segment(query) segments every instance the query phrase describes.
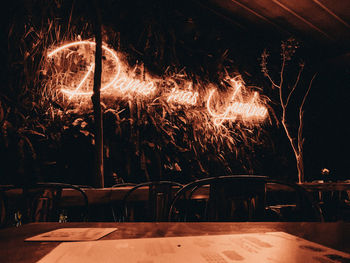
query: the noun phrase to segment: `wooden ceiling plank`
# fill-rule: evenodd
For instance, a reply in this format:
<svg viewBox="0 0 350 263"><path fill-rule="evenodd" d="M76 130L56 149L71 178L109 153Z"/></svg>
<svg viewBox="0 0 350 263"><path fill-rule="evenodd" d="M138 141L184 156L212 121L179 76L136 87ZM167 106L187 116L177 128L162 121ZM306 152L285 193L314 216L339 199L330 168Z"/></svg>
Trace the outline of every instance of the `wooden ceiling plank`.
<svg viewBox="0 0 350 263"><path fill-rule="evenodd" d="M350 29L350 25L341 18L331 10L323 4L317 0L311 0L318 5L328 13L344 25Z"/></svg>
<svg viewBox="0 0 350 263"><path fill-rule="evenodd" d="M258 13L247 6L239 1L235 0L230 0L234 3L238 5L242 8L246 10L259 18L272 25L280 30L281 30L288 33L287 31L264 16Z"/></svg>
<svg viewBox="0 0 350 263"><path fill-rule="evenodd" d="M329 39L334 40L334 39L325 32L313 24L309 21L292 10L277 0L272 0L273 2L282 8L286 11L290 13L299 19L320 33L325 36Z"/></svg>
<svg viewBox="0 0 350 263"><path fill-rule="evenodd" d="M229 17L215 10L207 5L204 4L197 0L193 0L191 1L197 4L203 8L206 9L214 14L219 17L220 17L228 22L233 26L233 25L239 28L239 29L247 31L248 29L247 27L235 21Z"/></svg>

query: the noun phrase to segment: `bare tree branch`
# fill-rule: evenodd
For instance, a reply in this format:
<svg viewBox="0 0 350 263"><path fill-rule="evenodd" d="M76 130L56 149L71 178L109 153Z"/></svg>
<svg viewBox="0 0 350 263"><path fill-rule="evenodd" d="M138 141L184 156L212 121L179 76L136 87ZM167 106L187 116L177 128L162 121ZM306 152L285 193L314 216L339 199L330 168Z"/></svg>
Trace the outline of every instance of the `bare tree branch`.
<svg viewBox="0 0 350 263"><path fill-rule="evenodd" d="M305 103L307 97L309 93L312 86L312 84L314 80L317 75L317 73L315 73L312 78L309 84L308 90L307 91L305 95L301 104L299 112L301 112Z"/></svg>
<svg viewBox="0 0 350 263"><path fill-rule="evenodd" d="M280 103L283 109L284 109L283 111L285 114L285 105L283 99L283 94L282 89L284 80L283 76L284 72L286 59L284 55L283 56L281 68L280 77L279 91L279 95ZM285 115L284 113L283 115ZM283 118L284 120L284 117Z"/></svg>
<svg viewBox="0 0 350 263"><path fill-rule="evenodd" d="M303 121L304 113L303 108L307 97L311 89L312 85L313 82L317 74L314 74L309 84L308 90L307 90L306 94L305 94L301 104L299 108L299 120L298 137L298 148L299 152L302 152L303 150L303 146L304 140L302 137L303 125Z"/></svg>
<svg viewBox="0 0 350 263"><path fill-rule="evenodd" d="M279 85L275 84L275 82L274 81L268 73L267 72L265 76L269 79L269 80L274 87L279 88Z"/></svg>
<svg viewBox="0 0 350 263"><path fill-rule="evenodd" d="M295 84L294 84L292 89L289 94L287 98L286 105L287 106L288 106L290 99L296 88L299 82L301 75L302 72L304 67L302 65L299 69L297 77Z"/></svg>
<svg viewBox="0 0 350 263"><path fill-rule="evenodd" d="M301 64L295 82L286 99L284 102L283 90L284 86L284 76L286 61L291 59L291 55L296 51L287 49L283 43L282 45L282 61L280 75L280 81L279 85L276 85L268 73L266 65L267 64L266 59L268 55L265 50L262 56L263 59L262 64L262 70L265 74L265 76L269 79L273 86L278 88L279 96L279 101L282 111L281 122L286 135L288 139L296 159L296 163L298 175L298 179L299 183L304 182L304 171L303 154L303 150L304 138L302 137L304 124L303 121L304 114L303 109L306 99L310 91L313 81L316 76L316 74L312 77L307 90L299 107L299 124L297 133L295 138L293 136L287 122L286 116L287 114L287 107L298 85L304 68L304 64Z"/></svg>

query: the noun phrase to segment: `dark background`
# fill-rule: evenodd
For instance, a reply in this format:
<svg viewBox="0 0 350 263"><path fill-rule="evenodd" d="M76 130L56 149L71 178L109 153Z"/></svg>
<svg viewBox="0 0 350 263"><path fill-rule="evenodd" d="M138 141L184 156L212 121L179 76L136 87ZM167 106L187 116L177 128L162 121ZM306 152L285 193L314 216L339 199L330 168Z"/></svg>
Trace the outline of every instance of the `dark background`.
<svg viewBox="0 0 350 263"><path fill-rule="evenodd" d="M305 105L305 119L304 124L305 150L304 154L306 180L319 179L321 168L328 168L336 179L349 179L347 166L348 152L348 116L350 72L349 53L349 34L342 31L344 26L333 29L338 36L329 40L317 35L312 27L296 27L289 16L266 17L274 25L251 18L251 15L229 5L238 1L161 1L126 1L110 0L99 2L105 34L117 49L127 53L130 64L142 61L151 73L161 75L167 67L186 68L189 75L199 76L214 82L219 82L223 68L240 73L248 84L260 86L265 94L273 100L277 98L260 69L260 56L265 48L270 52L270 61L268 65L275 78L279 72L281 42L292 36L299 42L299 47L287 70L291 76L295 75L299 61L305 62L305 70L304 79L296 91L296 99L292 101L290 123L296 125L295 106L299 103L313 74L317 75ZM9 116L14 130L18 130L24 118L15 115L33 110L23 98L29 91L23 92L22 79L17 76L25 67L21 59L25 54L23 47L35 43L34 38L22 38L29 26L47 28L49 19L62 26L61 31L68 30L67 25L74 25L77 32L85 32L81 38L92 36L91 25L95 10L90 1L34 1L23 0L9 2L1 17L1 81L0 92L3 111L11 109ZM270 137L268 146L255 148L250 157L255 158L253 172L259 174L296 180L295 160L288 141L280 125L274 121L272 125L266 124L264 128ZM24 157L14 149L12 157L9 150L22 147L18 140L11 147L4 138L1 142L2 151L1 164L3 182L10 182L12 174L22 174L18 180L29 180L31 172L45 174L46 169L42 168L40 158L29 158L22 171L18 171L18 166L14 159ZM55 168L54 179L61 180L60 173L69 173L70 177L79 177L78 173L88 173L92 171L91 162L92 149L86 146L84 141L72 141L62 144L67 145L76 144L77 152L61 148L63 157L69 155L70 171L64 168L67 163ZM271 8L271 15L276 7L269 6L268 1L252 1L266 4L265 11ZM41 114L30 112L24 119L28 120L34 113L36 119ZM272 106L279 115L279 106L271 102ZM257 7L248 7L255 12L262 11ZM327 18L323 18L319 25L327 24ZM245 172L244 169L237 168L233 173ZM82 180L81 184L90 182L80 178L71 182ZM350 23L349 17L342 16L345 22ZM311 1L299 1L307 6ZM86 157L76 158L80 155L83 151ZM41 148L35 144L33 148ZM32 101L39 95L35 94Z"/></svg>

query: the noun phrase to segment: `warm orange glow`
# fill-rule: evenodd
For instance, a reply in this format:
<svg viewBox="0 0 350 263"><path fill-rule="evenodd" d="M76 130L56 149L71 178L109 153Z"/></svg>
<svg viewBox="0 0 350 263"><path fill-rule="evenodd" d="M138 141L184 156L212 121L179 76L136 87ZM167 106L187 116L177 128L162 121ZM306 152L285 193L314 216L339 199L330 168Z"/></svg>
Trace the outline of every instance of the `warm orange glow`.
<svg viewBox="0 0 350 263"><path fill-rule="evenodd" d="M70 100L73 96L78 95L79 92L80 94L80 91L79 91L86 81L92 71L94 67L94 63L93 63L88 70L88 71L82 80L78 85L76 89L73 90L61 89L61 91L67 94L70 94L69 98Z"/></svg>
<svg viewBox="0 0 350 263"><path fill-rule="evenodd" d="M201 110L207 111L204 113L208 115L215 125L219 126L227 122L239 121L254 125L263 120L268 116L268 112L265 103L257 92L253 92L245 86L243 81L239 75L233 78L227 78L223 81L229 84L231 91L228 96L216 93L216 88L211 89L206 102L203 95L193 89L191 82L180 76L168 77L164 80L151 77L138 67L131 69L125 65L115 51L103 44L102 49L103 60L102 65L101 95L105 97L126 96L130 99L137 95L139 95L150 98L153 96L165 97L167 102L176 104L196 106ZM87 41L76 41L60 46L49 52L47 56L49 59L46 70L50 78L48 82L48 87L54 91L58 90L69 100L83 99L82 97L88 97L92 95L94 72L95 65L94 62L95 42L86 40ZM157 91L157 87L161 87L165 83L164 88ZM206 109L202 107L206 104Z"/></svg>
<svg viewBox="0 0 350 263"><path fill-rule="evenodd" d="M251 99L245 100L242 91L244 87L243 83L234 79L230 79L231 82L234 89L234 92L227 106L227 102L221 103L221 105L216 107L212 105L219 100L214 100L215 89L210 90L209 95L207 102L207 109L209 114L213 117L213 121L216 125L220 125L227 121L235 121L239 117L244 121L251 121L255 119L264 119L267 115L267 108L257 103L259 95L256 91ZM220 108L216 111L215 108ZM219 110L222 113L218 113Z"/></svg>
<svg viewBox="0 0 350 263"><path fill-rule="evenodd" d="M104 45L102 45L103 51L109 56L105 59L111 60L114 67L110 72L103 72L102 75L108 79L112 79L101 86L101 94L111 94L112 90L118 91L123 94L126 93L136 93L142 95L149 95L155 91L156 87L152 81L142 81L128 77L122 70L122 65L116 53L111 49ZM84 76L76 87L74 84L70 85L66 85L60 89L63 94L68 95L69 100L70 99L80 96L92 95L92 86L88 84L88 79L93 80L93 74L94 62L88 67L86 67L86 72ZM95 42L91 41L77 41L58 47L48 54L49 59L54 57L54 56L59 54L69 56L72 52L76 52L75 50L71 50L71 48L79 48L79 46L88 45L95 46ZM85 54L88 56L93 56L93 54ZM68 54L59 52L68 52Z"/></svg>
<svg viewBox="0 0 350 263"><path fill-rule="evenodd" d="M156 89L153 82L152 81L148 82L142 81L139 80L126 77L122 77L124 78L120 78L113 83L113 88L115 89L119 89L119 91L123 93L130 92L135 92L144 95L149 95L155 91Z"/></svg>
<svg viewBox="0 0 350 263"><path fill-rule="evenodd" d="M195 105L197 102L197 98L199 94L198 92L191 91L190 89L192 85L193 84L189 84L189 89L187 90L180 90L176 88L173 88L170 93L167 100L168 102L172 102L180 104L189 105Z"/></svg>

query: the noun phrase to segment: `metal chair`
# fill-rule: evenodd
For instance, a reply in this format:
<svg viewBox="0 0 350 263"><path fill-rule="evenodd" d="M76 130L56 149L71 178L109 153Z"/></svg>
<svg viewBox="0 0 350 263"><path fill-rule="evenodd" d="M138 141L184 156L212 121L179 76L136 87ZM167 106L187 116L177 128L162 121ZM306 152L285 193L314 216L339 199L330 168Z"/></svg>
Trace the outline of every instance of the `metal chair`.
<svg viewBox="0 0 350 263"><path fill-rule="evenodd" d="M264 219L265 205L265 177L260 176L242 175L234 175L230 176L223 176L201 179L188 184L177 192L171 204L168 217L169 221L258 221Z"/></svg>
<svg viewBox="0 0 350 263"><path fill-rule="evenodd" d="M268 179L266 182L266 210L271 216L272 212L275 216L275 218L266 218L269 219L273 219L270 221L324 221L323 213L317 201L313 198L311 194L302 187L294 183L289 183L276 180L272 180Z"/></svg>
<svg viewBox="0 0 350 263"><path fill-rule="evenodd" d="M176 182L168 181L156 181L150 182L141 183L135 186L129 190L126 194L123 199L123 221L167 221L169 206L175 193L178 189L182 187L182 184ZM147 190L147 193L143 192Z"/></svg>
<svg viewBox="0 0 350 263"><path fill-rule="evenodd" d="M75 221L88 221L89 205L88 198L84 191L79 187L75 185L60 183L42 182L44 183L37 183L33 185L25 186L23 188L23 194L22 199L23 203L22 212L24 222L39 222L41 221L64 222L67 220L67 216L64 211L63 207L61 203L62 191L64 188L68 188L73 189L77 191L81 194L83 201L84 205L82 209L76 209L75 212L78 211L77 219ZM72 220L71 216L68 220Z"/></svg>
<svg viewBox="0 0 350 263"><path fill-rule="evenodd" d="M123 202L121 201L115 201L110 204L110 206L114 222L120 222L124 220L124 213ZM130 187L133 187L137 185L138 184L132 183L119 183L114 185L110 188Z"/></svg>
<svg viewBox="0 0 350 263"><path fill-rule="evenodd" d="M198 180L185 186L177 192L170 207L169 216L169 221L323 221L323 217L322 212L318 204L305 189L296 184L273 180L260 176L223 176ZM287 196L288 202L281 200Z"/></svg>

